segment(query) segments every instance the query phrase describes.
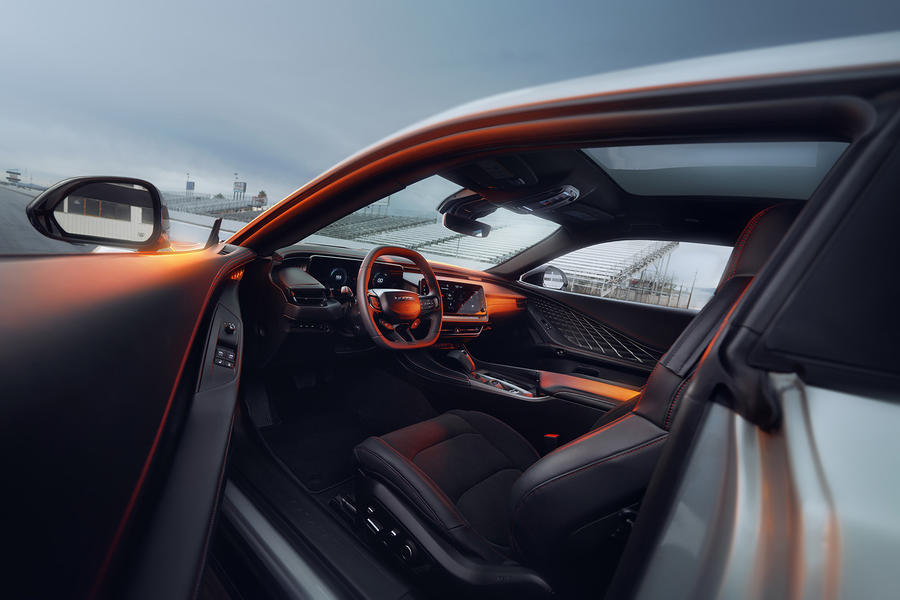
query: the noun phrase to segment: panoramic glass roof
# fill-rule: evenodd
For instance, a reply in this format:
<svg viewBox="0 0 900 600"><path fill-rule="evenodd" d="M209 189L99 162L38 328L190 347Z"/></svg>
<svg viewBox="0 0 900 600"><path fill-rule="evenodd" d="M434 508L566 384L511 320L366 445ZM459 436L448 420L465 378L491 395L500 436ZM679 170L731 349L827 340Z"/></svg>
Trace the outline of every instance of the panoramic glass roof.
<svg viewBox="0 0 900 600"><path fill-rule="evenodd" d="M788 142L716 143L673 144L590 148L584 150L625 191L635 195L700 196L734 196L794 199L808 199L847 146L846 142L793 141Z"/></svg>

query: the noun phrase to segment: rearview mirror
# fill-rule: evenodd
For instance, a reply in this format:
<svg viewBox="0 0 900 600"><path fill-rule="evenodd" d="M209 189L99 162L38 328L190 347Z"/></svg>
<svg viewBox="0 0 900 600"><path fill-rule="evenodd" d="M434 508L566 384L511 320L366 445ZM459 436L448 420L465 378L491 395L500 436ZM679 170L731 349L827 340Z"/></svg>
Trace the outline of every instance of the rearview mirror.
<svg viewBox="0 0 900 600"><path fill-rule="evenodd" d="M491 225L486 223L447 213L443 214L443 225L450 230L466 235L476 237L487 237L491 230Z"/></svg>
<svg viewBox="0 0 900 600"><path fill-rule="evenodd" d="M140 250L155 250L166 244L163 210L160 193L151 183L138 179L119 177L79 177L65 180L53 186L34 199L26 208L26 213L33 226L44 235L51 238L76 243L95 243L99 245L125 247Z"/></svg>
<svg viewBox="0 0 900 600"><path fill-rule="evenodd" d="M464 188L447 197L438 205L437 209L443 216L443 225L450 230L472 237L487 237L491 230L491 225L477 220L494 212L497 207L484 199L480 194Z"/></svg>

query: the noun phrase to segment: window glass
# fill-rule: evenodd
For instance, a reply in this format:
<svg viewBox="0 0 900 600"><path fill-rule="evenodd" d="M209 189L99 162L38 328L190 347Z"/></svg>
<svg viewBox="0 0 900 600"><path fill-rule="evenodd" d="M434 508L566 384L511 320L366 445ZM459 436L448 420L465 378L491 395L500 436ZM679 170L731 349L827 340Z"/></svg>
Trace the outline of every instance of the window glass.
<svg viewBox="0 0 900 600"><path fill-rule="evenodd" d="M644 240L627 240L602 243L575 251L552 260L547 264L558 268L564 273L567 283L564 291L627 301L697 310L701 309L712 296L731 253L731 247L706 244Z"/></svg>
<svg viewBox="0 0 900 600"><path fill-rule="evenodd" d="M444 227L437 207L444 199L460 190L460 186L442 177L435 175L412 184L402 190L328 225L303 241L366 249L379 245L399 246L416 250L428 259L480 270L488 269L544 239L558 228L557 224L532 215L520 214L501 208L479 220L492 226L488 237L474 237L458 233Z"/></svg>
<svg viewBox="0 0 900 600"><path fill-rule="evenodd" d="M846 142L799 141L789 142L664 144L658 145L605 147L585 149L586 153L603 168L614 181L627 192L638 195L695 195L761 197L796 199L808 199L847 146Z"/></svg>

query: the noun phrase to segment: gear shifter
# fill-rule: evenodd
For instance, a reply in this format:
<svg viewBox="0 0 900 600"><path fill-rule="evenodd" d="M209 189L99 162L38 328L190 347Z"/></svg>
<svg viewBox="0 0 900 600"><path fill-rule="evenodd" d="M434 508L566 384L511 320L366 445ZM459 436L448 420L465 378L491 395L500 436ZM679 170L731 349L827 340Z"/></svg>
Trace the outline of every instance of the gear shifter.
<svg viewBox="0 0 900 600"><path fill-rule="evenodd" d="M453 350L447 353L447 357L456 363L454 366L460 371L466 374L472 378L476 378L476 367L473 360L464 347Z"/></svg>
<svg viewBox="0 0 900 600"><path fill-rule="evenodd" d="M510 383L505 377L501 379L499 376L483 371L480 373L476 372L476 365L464 346L450 351L446 353L447 362L452 362L455 369L465 374L470 378L478 382L492 387L498 390L519 396L533 398L535 394L535 389L529 389L528 385Z"/></svg>

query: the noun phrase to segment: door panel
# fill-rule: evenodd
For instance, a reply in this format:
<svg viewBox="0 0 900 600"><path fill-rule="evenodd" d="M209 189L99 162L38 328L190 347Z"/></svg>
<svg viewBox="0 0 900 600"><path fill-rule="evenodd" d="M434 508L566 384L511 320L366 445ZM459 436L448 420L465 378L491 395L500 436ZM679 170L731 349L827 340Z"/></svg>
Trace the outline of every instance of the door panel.
<svg viewBox="0 0 900 600"><path fill-rule="evenodd" d="M696 311L611 299L542 288L534 292L551 298L604 323L635 340L653 348L665 350L673 343L696 314Z"/></svg>
<svg viewBox="0 0 900 600"><path fill-rule="evenodd" d="M193 391L196 371L185 369L206 308L219 283L254 254L241 248L224 255L213 250L191 253L155 255L121 254L0 259L0 338L0 379L5 383L0 421L0 448L7 491L2 508L5 544L18 550L4 564L4 587L28 589L28 596L46 597L65 589L65 596L84 596L104 589L107 577L121 564L120 553L137 542L135 526L155 510L155 491L165 488L166 466L172 463L180 422L185 419Z"/></svg>
<svg viewBox="0 0 900 600"><path fill-rule="evenodd" d="M632 385L641 385L660 357L696 314L690 311L543 289L525 284L519 289L527 293L528 311L514 323L502 324L469 346L475 356L483 360L543 370L609 380Z"/></svg>

